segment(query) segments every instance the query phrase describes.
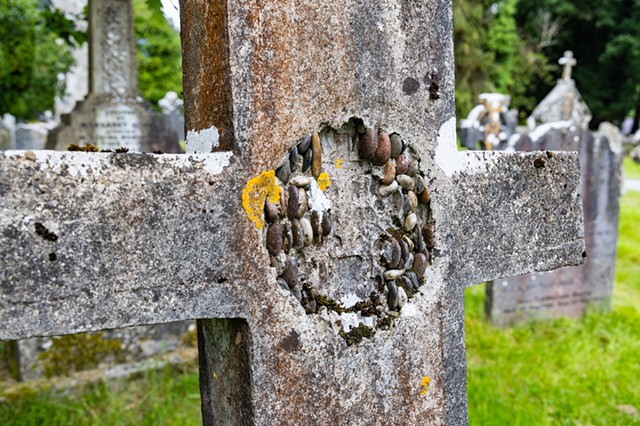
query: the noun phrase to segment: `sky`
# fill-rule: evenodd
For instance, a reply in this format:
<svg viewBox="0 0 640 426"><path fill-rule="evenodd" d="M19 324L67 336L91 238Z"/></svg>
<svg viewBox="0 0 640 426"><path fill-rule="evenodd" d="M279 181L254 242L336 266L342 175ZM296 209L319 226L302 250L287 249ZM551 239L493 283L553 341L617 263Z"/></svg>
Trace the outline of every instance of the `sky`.
<svg viewBox="0 0 640 426"><path fill-rule="evenodd" d="M161 0L163 7L163 11L165 15L173 26L178 29L180 28L179 13L179 0Z"/></svg>

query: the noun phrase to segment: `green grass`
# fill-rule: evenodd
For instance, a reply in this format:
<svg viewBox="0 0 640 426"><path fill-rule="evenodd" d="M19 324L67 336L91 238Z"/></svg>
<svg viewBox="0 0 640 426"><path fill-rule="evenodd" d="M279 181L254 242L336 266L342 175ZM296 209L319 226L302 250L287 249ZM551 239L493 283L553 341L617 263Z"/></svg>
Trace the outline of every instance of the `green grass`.
<svg viewBox="0 0 640 426"><path fill-rule="evenodd" d="M468 289L465 295L468 374L469 418L471 425L640 425L640 418L631 416L617 409L617 405L632 405L640 410L640 193L630 192L622 197L616 280L612 313L590 312L580 320L561 319L556 321L533 323L506 329L493 328L483 317L484 285Z"/></svg>
<svg viewBox="0 0 640 426"><path fill-rule="evenodd" d="M635 163L629 156L625 156L623 160L623 169L625 178L640 179L640 163Z"/></svg>
<svg viewBox="0 0 640 426"><path fill-rule="evenodd" d="M17 399L0 404L0 425L161 425L201 425L200 402L197 367L193 365L186 368L178 369L171 367L150 371L136 377L108 382L99 382L75 391L49 391L35 395L27 393Z"/></svg>

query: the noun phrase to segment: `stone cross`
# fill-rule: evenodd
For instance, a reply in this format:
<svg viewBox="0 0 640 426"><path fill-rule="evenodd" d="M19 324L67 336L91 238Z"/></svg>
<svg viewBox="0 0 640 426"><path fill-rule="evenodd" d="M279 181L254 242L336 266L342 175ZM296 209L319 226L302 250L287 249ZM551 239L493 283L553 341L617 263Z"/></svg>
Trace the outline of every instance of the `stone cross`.
<svg viewBox="0 0 640 426"><path fill-rule="evenodd" d="M451 6L446 0L364 2L345 0L324 2L239 0L235 2L184 0L181 9L187 130L217 150L207 154L169 155L10 151L0 155L0 338L7 339L78 332L197 318L203 423L207 424L466 424L463 288L488 279L582 262L583 247L579 171L576 153L460 152L456 151Z"/></svg>
<svg viewBox="0 0 640 426"><path fill-rule="evenodd" d="M565 51L563 57L558 60L558 63L563 66L562 78L566 80L571 80L572 68L577 65L577 62L573 55L573 51L567 50L569 51Z"/></svg>

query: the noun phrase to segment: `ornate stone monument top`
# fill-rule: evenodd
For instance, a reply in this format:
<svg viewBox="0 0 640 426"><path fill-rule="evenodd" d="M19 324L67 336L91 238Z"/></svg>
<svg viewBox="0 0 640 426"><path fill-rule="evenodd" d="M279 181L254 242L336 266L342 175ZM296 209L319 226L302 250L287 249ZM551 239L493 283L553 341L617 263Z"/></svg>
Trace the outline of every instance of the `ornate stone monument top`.
<svg viewBox="0 0 640 426"><path fill-rule="evenodd" d="M571 77L572 69L577 63L571 51L566 51L563 57L558 60L559 64L563 66L562 78L558 79L556 85L534 110L527 121L528 127L532 130L538 126L562 121L580 126L583 130L588 128L592 115L587 105L582 99L579 91L576 86L575 82Z"/></svg>
<svg viewBox="0 0 640 426"><path fill-rule="evenodd" d="M122 147L137 152L144 151L178 152L178 133L168 128L160 115L154 112L149 104L139 99L137 76L135 37L133 26L133 13L131 0L89 0L89 93L83 101L77 103L73 111L61 117L62 124L48 135L47 148L51 149L64 150L71 144L82 145L91 144L103 149L114 150Z"/></svg>

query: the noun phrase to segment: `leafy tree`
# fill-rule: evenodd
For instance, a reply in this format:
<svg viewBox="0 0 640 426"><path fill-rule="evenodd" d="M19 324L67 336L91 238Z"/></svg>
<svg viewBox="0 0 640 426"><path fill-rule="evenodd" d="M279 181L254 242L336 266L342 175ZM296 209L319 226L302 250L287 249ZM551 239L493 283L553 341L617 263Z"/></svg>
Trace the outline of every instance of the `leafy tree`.
<svg viewBox="0 0 640 426"><path fill-rule="evenodd" d="M137 58L139 87L143 97L157 107L157 102L169 91L174 91L181 95L182 91L181 48L179 33L170 25L161 10L160 2L153 0L134 0L134 24L137 43Z"/></svg>
<svg viewBox="0 0 640 426"><path fill-rule="evenodd" d="M45 6L39 0L0 0L0 113L10 113L21 119L33 119L47 110L53 110L55 96L64 93L64 81L58 79L58 75L68 72L73 63L71 48L83 41L83 35L76 31L72 21L66 19L61 12Z"/></svg>
<svg viewBox="0 0 640 426"><path fill-rule="evenodd" d="M637 124L640 119L640 80L638 72L640 66L640 2L636 0L519 0L516 18L520 26L532 35L539 33L536 17L546 13L562 23L555 42L543 48L549 64L554 64L558 70L557 59L562 56L564 50L572 50L578 61L578 66L574 69L573 76L581 93L593 114L592 126L596 126L602 121L611 121L618 124L629 114L635 114ZM552 85L540 84L535 88L538 95L545 94Z"/></svg>
<svg viewBox="0 0 640 426"><path fill-rule="evenodd" d="M500 0L496 2L492 0L454 0L453 5L456 84L456 109L459 117L465 117L476 102L477 96L483 92L497 92L510 95L512 99L511 107L521 111L520 117L524 119L537 103L537 99L529 94L530 86L538 80L549 81L549 68L546 64L546 59L533 41L519 32L515 20L517 0Z"/></svg>

